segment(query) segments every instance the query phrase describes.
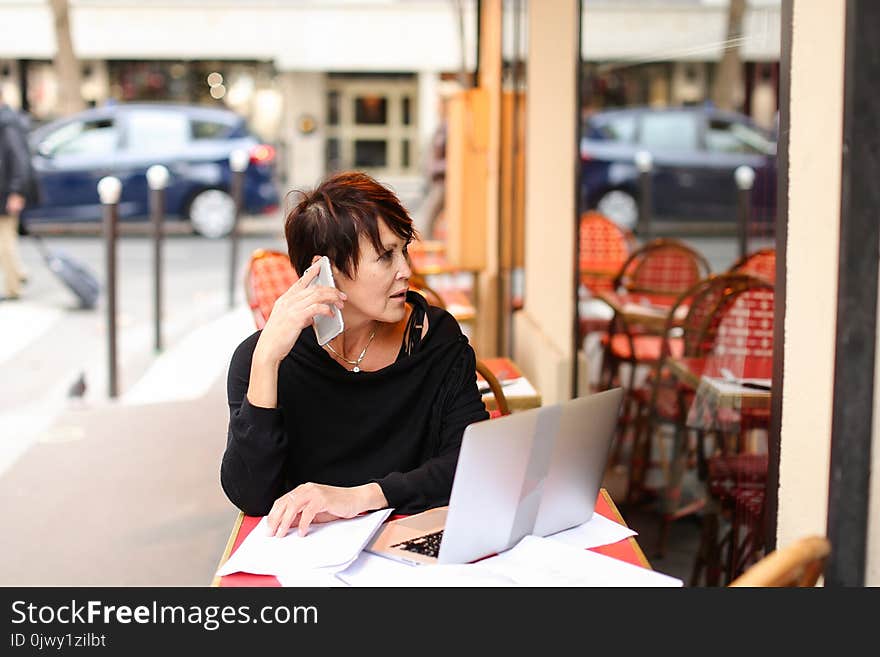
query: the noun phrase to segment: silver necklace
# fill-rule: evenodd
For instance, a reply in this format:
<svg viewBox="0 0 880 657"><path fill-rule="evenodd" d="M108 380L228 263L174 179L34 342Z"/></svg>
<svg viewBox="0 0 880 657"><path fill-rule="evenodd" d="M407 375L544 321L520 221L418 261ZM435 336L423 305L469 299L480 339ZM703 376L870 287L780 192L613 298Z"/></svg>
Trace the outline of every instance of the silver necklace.
<svg viewBox="0 0 880 657"><path fill-rule="evenodd" d="M351 371L356 373L361 371L359 366L365 356L367 350L376 334L376 329L374 329L371 334L365 346L358 356L356 360L352 361L339 354L328 341L326 346L335 356L349 364L354 366Z"/></svg>

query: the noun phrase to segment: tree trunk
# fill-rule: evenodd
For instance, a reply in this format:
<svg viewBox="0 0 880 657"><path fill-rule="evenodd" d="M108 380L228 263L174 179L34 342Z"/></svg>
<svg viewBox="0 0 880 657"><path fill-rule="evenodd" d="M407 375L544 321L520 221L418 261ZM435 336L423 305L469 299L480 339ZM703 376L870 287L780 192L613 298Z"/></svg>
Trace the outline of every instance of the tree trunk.
<svg viewBox="0 0 880 657"><path fill-rule="evenodd" d="M81 92L82 80L80 66L73 49L70 27L70 17L68 0L51 0L51 7L54 20L57 48L53 62L58 82L59 96L58 109L62 115L68 115L85 109L85 104Z"/></svg>
<svg viewBox="0 0 880 657"><path fill-rule="evenodd" d="M744 99L743 86L743 65L740 54L741 44L743 33L743 20L747 4L746 0L730 0L728 9L727 30L727 35L722 56L717 68L712 95L713 103L719 108L725 110L739 110Z"/></svg>

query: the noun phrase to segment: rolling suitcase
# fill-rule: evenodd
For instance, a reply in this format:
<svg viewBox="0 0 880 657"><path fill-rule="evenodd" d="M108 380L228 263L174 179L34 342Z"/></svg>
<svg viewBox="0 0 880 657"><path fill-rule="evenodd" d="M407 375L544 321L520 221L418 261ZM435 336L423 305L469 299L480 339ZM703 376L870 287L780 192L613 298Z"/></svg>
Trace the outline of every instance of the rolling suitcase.
<svg viewBox="0 0 880 657"><path fill-rule="evenodd" d="M100 286L94 275L87 269L68 255L55 249L51 249L46 246L39 235L34 234L33 237L48 267L78 298L81 308L90 309L95 307L100 290Z"/></svg>

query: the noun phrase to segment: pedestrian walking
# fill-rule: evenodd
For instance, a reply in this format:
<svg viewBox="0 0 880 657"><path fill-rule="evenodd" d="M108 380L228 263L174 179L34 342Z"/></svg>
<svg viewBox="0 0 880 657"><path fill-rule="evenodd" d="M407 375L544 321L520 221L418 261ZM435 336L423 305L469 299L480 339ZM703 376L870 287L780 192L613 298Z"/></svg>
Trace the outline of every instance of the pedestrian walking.
<svg viewBox="0 0 880 657"><path fill-rule="evenodd" d="M3 300L19 299L21 284L26 277L18 252L18 224L21 212L25 208L27 194L31 184L30 156L22 121L18 114L4 102L0 95L0 268L3 272L5 286Z"/></svg>

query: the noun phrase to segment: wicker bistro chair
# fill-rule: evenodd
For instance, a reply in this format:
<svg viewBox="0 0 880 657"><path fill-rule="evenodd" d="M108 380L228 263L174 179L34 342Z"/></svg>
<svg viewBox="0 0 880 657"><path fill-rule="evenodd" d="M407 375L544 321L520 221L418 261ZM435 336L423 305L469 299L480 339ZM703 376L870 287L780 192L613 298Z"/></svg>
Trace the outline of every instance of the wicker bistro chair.
<svg viewBox="0 0 880 657"><path fill-rule="evenodd" d="M747 397L741 397L735 406L725 405L698 391L686 423L704 428L698 435L697 457L700 475L707 483L709 503L704 519L704 529L691 581L697 583L705 570L706 584L717 585L722 569L728 583L762 556L767 464L766 447L751 445L748 440L754 429L768 430L770 417L769 405L751 405ZM717 314L712 347L705 359L705 371L730 371L737 376L770 378L772 373L773 349L773 285L754 278L755 283L747 289L725 296ZM702 442L707 436L713 438L710 450Z"/></svg>
<svg viewBox="0 0 880 657"><path fill-rule="evenodd" d="M753 565L740 576L730 583L729 587L814 587L824 570L826 561L831 551L831 543L823 536L805 536L782 548L776 550Z"/></svg>
<svg viewBox="0 0 880 657"><path fill-rule="evenodd" d="M599 212L593 210L582 213L579 225L579 277L580 285L579 343L591 334L605 334L610 316L606 305L594 297L599 293L605 291L613 291L613 282L621 267L635 248L635 241L631 232L625 231L612 221Z"/></svg>
<svg viewBox="0 0 880 657"><path fill-rule="evenodd" d="M277 298L287 290L298 278L287 254L280 251L261 249L257 249L251 256L245 275L245 295L252 312L256 328L261 329L265 326ZM488 366L478 359L476 370L486 381L495 399L497 411L489 411L492 417L510 414L510 408L502 389L501 383ZM445 307L442 299L439 294L429 288L421 277L414 276L410 281L410 287L424 295L433 306Z"/></svg>
<svg viewBox="0 0 880 657"><path fill-rule="evenodd" d="M776 272L776 249L771 247L763 249L747 254L735 262L728 271L732 273L736 272L749 274L767 281L772 284L775 284Z"/></svg>
<svg viewBox="0 0 880 657"><path fill-rule="evenodd" d="M613 286L622 301L631 300L644 301L668 308L684 293L710 273L709 264L703 256L682 242L669 239L658 239L650 242L631 254L612 281ZM625 313L617 312L609 326L609 336L604 340L602 390L614 387L621 364L628 364L631 368L628 385L624 386L628 391L632 390L637 366L642 365L652 365L658 360L661 344L661 337L656 331L628 320Z"/></svg>
<svg viewBox="0 0 880 657"><path fill-rule="evenodd" d="M635 413L633 409L637 404L632 396L639 368L653 368L660 357L663 340L661 330L628 318L625 310L629 301L647 302L660 308L662 313L668 314L671 306L696 283L708 276L710 268L703 256L682 242L669 239L657 239L646 244L631 254L621 267L613 282L615 297L619 303L609 324L607 335L602 338L602 360L598 386L601 391L621 384L626 393L612 456L612 463L619 463L623 443ZM630 367L627 381L621 381L620 370L622 364Z"/></svg>
<svg viewBox="0 0 880 657"><path fill-rule="evenodd" d="M288 254L280 251L263 249L257 249L252 254L245 275L245 295L253 315L256 327L260 330L264 327L276 300L282 294L299 278L290 262Z"/></svg>
<svg viewBox="0 0 880 657"><path fill-rule="evenodd" d="M621 268L636 247L632 233L625 231L601 213L594 211L588 211L581 216L579 227L579 262L580 282L590 293L595 294L601 290L613 290L614 280Z"/></svg>
<svg viewBox="0 0 880 657"><path fill-rule="evenodd" d="M657 553L663 555L671 523L675 520L698 511L705 505L705 498L699 497L686 504L681 501L681 481L688 466L695 463L696 446L689 445L686 421L696 390L689 382L678 379L670 369L670 358L684 359L697 369L716 344L721 313L732 298L756 287L763 289L766 283L745 274L722 274L709 276L681 295L671 308L663 334L660 356L645 384L632 393L638 404L635 436L629 471L628 503L634 503L645 493L645 474L653 452L654 436L662 423L674 430L671 457L666 465L667 474L661 500L661 528L658 534ZM684 306L687 311L681 320L678 310Z"/></svg>

